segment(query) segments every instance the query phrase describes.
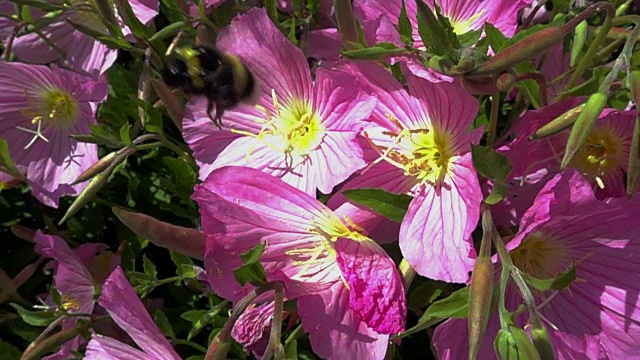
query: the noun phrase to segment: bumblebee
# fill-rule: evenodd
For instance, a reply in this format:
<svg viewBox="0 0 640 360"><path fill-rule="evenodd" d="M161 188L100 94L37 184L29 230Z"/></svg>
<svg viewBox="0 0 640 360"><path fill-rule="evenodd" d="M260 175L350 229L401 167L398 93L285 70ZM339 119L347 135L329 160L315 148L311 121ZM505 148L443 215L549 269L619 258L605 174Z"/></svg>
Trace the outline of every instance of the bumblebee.
<svg viewBox="0 0 640 360"><path fill-rule="evenodd" d="M232 108L242 102L250 102L255 101L259 92L255 77L245 65L236 57L213 48L203 47L177 49L166 61L162 72L163 80L168 86L182 89L186 94L203 96L207 98L207 114L218 128L222 127L222 117L225 110ZM215 118L211 114L215 105Z"/></svg>

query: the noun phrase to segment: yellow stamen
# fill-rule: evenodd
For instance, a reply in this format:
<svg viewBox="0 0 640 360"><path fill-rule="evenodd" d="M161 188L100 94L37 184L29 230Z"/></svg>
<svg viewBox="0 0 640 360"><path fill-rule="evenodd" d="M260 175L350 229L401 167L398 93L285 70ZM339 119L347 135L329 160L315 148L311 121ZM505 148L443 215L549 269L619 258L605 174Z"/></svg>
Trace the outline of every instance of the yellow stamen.
<svg viewBox="0 0 640 360"><path fill-rule="evenodd" d="M448 135L436 129L427 129L423 128L413 129L404 128L401 122L391 114L386 115L400 130L396 132L383 132L382 134L393 138L393 142L388 147L377 145L365 133L365 137L370 142L373 148L381 156L374 163L384 160L404 171L405 175L413 177L421 184L429 184L434 185L443 179L447 174L450 160L454 155L450 149L451 142Z"/></svg>

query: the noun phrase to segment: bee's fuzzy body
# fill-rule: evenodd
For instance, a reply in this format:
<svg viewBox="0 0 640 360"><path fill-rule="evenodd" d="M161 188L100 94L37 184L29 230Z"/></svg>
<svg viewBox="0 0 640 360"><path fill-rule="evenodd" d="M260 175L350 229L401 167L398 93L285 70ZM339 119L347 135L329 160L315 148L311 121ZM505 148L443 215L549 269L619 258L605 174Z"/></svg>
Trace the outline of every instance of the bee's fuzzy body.
<svg viewBox="0 0 640 360"><path fill-rule="evenodd" d="M212 48L200 47L180 49L170 58L166 61L163 71L163 79L169 86L182 89L186 93L192 95L200 95L206 97L208 101L207 108L207 114L218 127L222 126L221 118L225 110L232 108L242 102L250 102L255 100L259 92L258 85L254 76L248 68L235 56ZM210 114L215 109L215 118Z"/></svg>

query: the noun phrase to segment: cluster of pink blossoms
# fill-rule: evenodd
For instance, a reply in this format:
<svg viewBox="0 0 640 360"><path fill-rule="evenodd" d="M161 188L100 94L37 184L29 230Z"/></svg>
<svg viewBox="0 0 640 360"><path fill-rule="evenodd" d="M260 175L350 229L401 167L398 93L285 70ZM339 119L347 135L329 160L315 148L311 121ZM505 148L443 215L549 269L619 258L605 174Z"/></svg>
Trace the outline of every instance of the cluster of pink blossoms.
<svg viewBox="0 0 640 360"><path fill-rule="evenodd" d="M413 54L389 59L402 74L403 84L381 63L339 59L342 44L336 28L309 31L306 54L283 34L263 8L252 8L221 30L215 46L238 57L254 75L262 93L256 104L241 104L225 112L222 130L214 125L207 114L206 99L194 98L187 104L181 132L200 170L193 196L200 208L207 285L218 295L237 304L257 287L238 283L234 271L243 266L242 255L261 245L265 247L259 259L268 282L282 284L285 300L296 300L296 313L316 355L329 359L384 359L392 337L407 329L406 279L381 245L397 241L404 260L417 274L430 279L459 284L468 284L477 255L472 233L478 228L482 202L494 184L480 178L472 162L471 147L480 143L485 128L474 126L482 104L453 79L424 67ZM625 184L637 111L605 108L566 170L560 167L570 130L537 140L530 139L539 128L585 101L584 97L552 102L560 91L556 85L547 95L550 105L523 112L495 147L513 166L508 176L509 196L490 209L499 230L516 229L506 245L514 265L528 275L541 279L554 278L573 264L577 279L562 290L532 291L558 359L595 358L630 358L636 355L640 338L640 285L634 280L640 273L640 229L635 224L640 213L639 196L627 197ZM78 196L87 185L74 180L98 160L98 147L69 138L69 134L90 134L99 104L107 98L108 80L104 72L115 62L118 53L61 20L22 37L11 19L15 4L0 0L0 36L10 42L18 62L0 61L0 138L5 140L17 171L0 167L3 185L26 181L37 200L56 208L62 195ZM70 313L106 312L131 340L94 333L86 346L86 359L180 359L179 355L153 322L113 256L99 276L89 268L102 246L71 250L61 238L36 233L37 252L55 260L55 285ZM532 2L525 0L424 1L432 10L436 4L458 35L480 29L489 22L509 38L516 33L519 12ZM403 46L397 24L404 2L416 49L426 49L417 27L416 1L356 0L352 3L367 43L386 42ZM265 293L238 318L231 336L258 359L265 355L276 304L274 293ZM412 197L402 221L394 222L367 207L348 200L345 191L374 188ZM466 319L450 319L435 328L432 339L438 358L461 359L469 355ZM540 72L554 79L567 64L561 46L551 50ZM495 358L492 342L501 326L495 311L490 319L478 358ZM158 11L158 1L131 1L131 7L142 23L149 24ZM86 10L68 11L64 17L106 33ZM509 286L504 300L508 309L515 312L524 301L516 286ZM84 344L83 337L75 337L50 358L64 358ZM521 313L513 321L527 330L530 318ZM330 196L325 204L316 199L317 192ZM307 57L323 61L310 68ZM63 328L75 326L75 320L66 319ZM123 25L124 35L132 33Z"/></svg>

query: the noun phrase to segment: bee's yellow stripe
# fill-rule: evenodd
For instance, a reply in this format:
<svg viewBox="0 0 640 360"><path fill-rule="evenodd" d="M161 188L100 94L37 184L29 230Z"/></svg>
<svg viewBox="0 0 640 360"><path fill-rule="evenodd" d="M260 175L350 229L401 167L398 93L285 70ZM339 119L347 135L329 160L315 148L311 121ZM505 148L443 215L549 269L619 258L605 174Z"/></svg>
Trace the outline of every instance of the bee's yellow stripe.
<svg viewBox="0 0 640 360"><path fill-rule="evenodd" d="M248 75L247 70L244 64L237 57L232 55L226 54L229 62L232 67L233 72L234 76L234 86L236 93L241 94L244 92L247 85L248 79Z"/></svg>

